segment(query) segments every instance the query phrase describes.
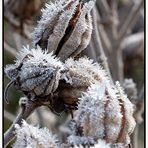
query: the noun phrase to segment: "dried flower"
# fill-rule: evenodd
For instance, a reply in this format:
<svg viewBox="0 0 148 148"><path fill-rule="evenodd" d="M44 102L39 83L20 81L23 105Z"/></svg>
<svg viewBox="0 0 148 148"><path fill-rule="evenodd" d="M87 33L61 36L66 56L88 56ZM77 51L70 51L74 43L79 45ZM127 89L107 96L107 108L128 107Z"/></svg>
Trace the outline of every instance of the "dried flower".
<svg viewBox="0 0 148 148"><path fill-rule="evenodd" d="M122 143L125 145L124 146L130 143L129 135L132 133L135 126L135 121L133 117L133 106L129 100L124 93L118 82L117 82L116 86L112 86L102 81L91 85L86 93L85 92L81 98L79 98L80 102L78 106L78 110L74 113L74 121L76 122L76 126L73 130L75 131L74 135L79 135L82 137L93 137L95 141L96 140L99 139L103 139L108 143Z"/></svg>
<svg viewBox="0 0 148 148"><path fill-rule="evenodd" d="M36 49L31 49L30 51L29 47L24 47L21 52L17 55L17 59L15 63L15 64L6 66L5 71L6 75L13 81L15 86L26 94L33 94L33 96L38 96L43 97L50 94L54 92L58 86L59 80L61 75L60 73L62 69L63 71L63 66L61 62L51 53L47 53L47 51L42 51L39 47Z"/></svg>
<svg viewBox="0 0 148 148"><path fill-rule="evenodd" d="M62 74L58 89L57 88L59 98L62 99L63 102L68 105L75 106L73 107L77 106L78 100L78 98L80 98L83 92L86 92L87 88L93 83L104 81L106 84L107 86L107 83L110 83L108 77L107 77L105 72L98 63L94 63L93 60L92 60L88 58L80 58L79 60L75 60L71 58L70 58L66 60L64 64L65 68L65 72Z"/></svg>
<svg viewBox="0 0 148 148"><path fill-rule="evenodd" d="M95 3L95 0L89 0L89 2L81 2L78 0L59 0L61 1L57 1L54 3L46 4L46 8L42 10L43 14L41 19L39 22L37 27L33 33L33 36L34 44L37 45L41 46L42 49L48 49L49 52L54 51L55 54L63 60L67 59L71 54L78 55L82 50L86 48L89 43L91 37L92 29L92 22L90 14L90 12L93 7Z"/></svg>
<svg viewBox="0 0 148 148"><path fill-rule="evenodd" d="M22 122L22 126L16 125L15 126L16 130L15 130L17 138L15 143L13 144L13 148L20 148L18 147L23 148L59 148L58 141L56 138L56 136L51 133L47 128L40 128L27 124L26 121L23 120Z"/></svg>

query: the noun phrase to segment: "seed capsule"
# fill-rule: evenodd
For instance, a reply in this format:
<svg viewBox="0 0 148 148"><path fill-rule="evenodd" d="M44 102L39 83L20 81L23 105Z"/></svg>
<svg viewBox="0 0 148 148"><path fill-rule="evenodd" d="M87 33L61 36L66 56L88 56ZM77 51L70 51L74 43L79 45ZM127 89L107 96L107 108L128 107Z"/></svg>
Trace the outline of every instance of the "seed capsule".
<svg viewBox="0 0 148 148"><path fill-rule="evenodd" d="M49 52L54 51L54 55L55 53L60 59L64 61L66 59L71 56L77 56L80 52L86 48L89 43L91 37L92 29L92 22L90 14L90 12L93 7L95 3L95 0L89 0L89 2L81 2L78 0L60 0L62 1L58 1L54 4L51 3L46 5L46 9L43 9L43 14L41 19L38 24L37 29L36 27L33 36L34 44L37 45L41 46L42 49L48 49Z"/></svg>
<svg viewBox="0 0 148 148"><path fill-rule="evenodd" d="M61 75L60 73L63 68L63 66L61 62L56 58L52 54L52 53L47 54L47 50L43 52L38 46L38 49L34 49L24 48L20 54L18 55L16 63L13 65L9 65L5 68L5 72L8 77L14 82L15 87L20 90L24 92L26 94L32 94L35 96L43 97L49 95L49 94L54 92L58 86L60 77Z"/></svg>
<svg viewBox="0 0 148 148"><path fill-rule="evenodd" d="M74 113L74 120L76 124L76 125L73 130L75 131L74 136L69 138L72 139L76 136L85 137L92 137L94 140L103 139L108 143L115 144L121 143L125 148L130 142L130 134L132 133L135 126L135 121L133 117L133 105L125 95L122 89L119 84L117 82L115 87L110 87L112 86L103 82L102 82L100 83L92 84L91 86L85 94L80 98L79 97L80 102L78 106L78 110ZM84 141L81 141L82 144L85 144Z"/></svg>

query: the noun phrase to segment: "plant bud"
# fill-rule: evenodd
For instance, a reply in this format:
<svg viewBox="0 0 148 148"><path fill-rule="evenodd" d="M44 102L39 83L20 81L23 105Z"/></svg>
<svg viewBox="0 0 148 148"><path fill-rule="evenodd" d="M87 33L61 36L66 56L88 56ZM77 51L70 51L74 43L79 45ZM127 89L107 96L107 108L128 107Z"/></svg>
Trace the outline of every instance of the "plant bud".
<svg viewBox="0 0 148 148"><path fill-rule="evenodd" d="M94 63L93 60L86 58L80 58L79 60L75 60L71 58L70 58L66 60L64 64L65 68L65 72L62 74L58 89L57 90L59 96L64 102L66 104L74 106L77 106L78 101L81 96L83 92L86 92L89 86L93 83L104 81L108 81L108 77L106 76L105 72L98 63Z"/></svg>
<svg viewBox="0 0 148 148"><path fill-rule="evenodd" d="M80 102L78 106L78 110L74 113L74 120L76 124L74 131L75 131L74 136L86 137L90 137L94 138L94 140L102 139L106 141L107 143L116 144L120 143L125 146L126 146L130 143L130 139L129 137L131 133L132 133L135 126L135 121L133 117L133 105L125 95L123 91L118 82L117 82L115 87L112 86L103 82L99 83L93 84L89 88L87 92L83 94L83 95L80 99L79 97ZM87 142L82 142L80 143L84 144Z"/></svg>
<svg viewBox="0 0 148 148"><path fill-rule="evenodd" d="M90 0L87 2L81 2L78 0L62 0L55 2L55 4L50 3L46 5L46 8L42 10L43 14L41 19L38 24L37 28L35 28L33 35L34 44L39 46L43 49L48 49L49 52L54 51L54 54L61 58L62 62L63 61L72 55L77 56L80 52L86 48L89 43L91 37L92 29L92 22L90 14L90 12L93 7L95 3L95 0Z"/></svg>
<svg viewBox="0 0 148 148"><path fill-rule="evenodd" d="M60 73L62 69L63 71L63 66L61 62L50 53L47 54L47 51L42 51L39 47L36 49L31 49L31 51L28 47L26 48L24 47L22 51L18 54L17 59L15 64L6 66L5 71L6 75L13 81L14 81L14 85L20 90L24 92L26 94L33 94L34 96L43 97L49 95L49 94L54 92L58 86L59 80L61 75Z"/></svg>

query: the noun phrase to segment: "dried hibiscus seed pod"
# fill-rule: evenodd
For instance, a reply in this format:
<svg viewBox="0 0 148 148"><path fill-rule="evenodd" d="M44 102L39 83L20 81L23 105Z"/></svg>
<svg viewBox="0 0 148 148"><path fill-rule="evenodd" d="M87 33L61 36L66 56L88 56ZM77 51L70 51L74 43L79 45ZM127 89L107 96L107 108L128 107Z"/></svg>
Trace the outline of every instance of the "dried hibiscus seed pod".
<svg viewBox="0 0 148 148"><path fill-rule="evenodd" d="M66 72L62 73L61 79L59 83L59 86L57 90L58 94L58 97L66 104L74 109L77 105L78 101L78 98L80 98L83 92L86 92L89 86L93 83L104 81L108 81L108 77L107 77L105 72L98 63L94 63L93 60L86 58L80 58L79 60L75 60L71 58L70 58L65 61L64 66L65 71Z"/></svg>
<svg viewBox="0 0 148 148"><path fill-rule="evenodd" d="M43 14L41 19L38 24L37 29L36 27L33 36L34 44L37 45L41 46L42 49L48 49L49 52L54 51L54 55L55 54L63 60L64 60L71 56L75 56L79 54L82 50L86 48L89 43L91 37L92 29L92 22L90 14L90 12L93 7L95 3L95 0L90 0L87 2L80 2L80 0L62 0L55 2L55 4L48 4L46 5L46 9L43 9Z"/></svg>
<svg viewBox="0 0 148 148"><path fill-rule="evenodd" d="M80 102L78 106L78 110L74 113L74 120L76 124L73 129L75 131L74 134L69 137L69 143L74 144L76 136L85 137L90 137L94 138L94 140L102 139L106 141L107 143L116 144L120 143L121 144L125 147L126 146L130 143L130 139L129 137L131 133L132 133L135 126L135 121L133 117L133 106L132 104L126 96L123 91L118 82L115 87L111 86L109 83L103 82L98 82L100 83L92 84L89 88L87 92L83 94L81 98L79 98ZM82 144L85 144L85 141L81 141Z"/></svg>
<svg viewBox="0 0 148 148"><path fill-rule="evenodd" d="M6 75L9 77L17 88L22 91L26 94L32 94L35 96L43 97L49 95L49 94L54 92L58 86L59 80L61 75L60 73L62 69L63 71L63 66L61 62L50 53L47 54L47 51L42 51L39 47L36 49L31 49L30 51L29 47L25 48L25 46L22 51L18 54L17 59L15 64L6 66L5 71Z"/></svg>

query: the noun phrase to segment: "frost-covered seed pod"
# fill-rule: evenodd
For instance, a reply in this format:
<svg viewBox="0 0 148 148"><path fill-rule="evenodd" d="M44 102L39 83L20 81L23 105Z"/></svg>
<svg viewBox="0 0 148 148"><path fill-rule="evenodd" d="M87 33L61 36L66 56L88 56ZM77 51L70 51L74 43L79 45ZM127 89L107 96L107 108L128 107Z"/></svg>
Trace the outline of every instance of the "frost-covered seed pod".
<svg viewBox="0 0 148 148"><path fill-rule="evenodd" d="M47 53L47 51L42 51L39 46L37 49L29 49L29 47L24 47L21 51L17 56L17 60L16 60L15 64L9 65L6 66L5 71L6 75L13 81L14 81L14 85L20 90L24 92L26 94L34 94L34 96L38 96L43 97L49 95L49 94L54 92L58 86L60 77L61 75L61 70L63 70L63 66L61 62L51 53Z"/></svg>
<svg viewBox="0 0 148 148"><path fill-rule="evenodd" d="M46 128L41 128L30 125L24 121L22 121L22 125L21 126L17 125L15 125L15 129L16 135L17 137L15 142L12 147L15 148L20 148L18 147L23 148L59 148L58 140L57 140L55 135L54 135Z"/></svg>
<svg viewBox="0 0 148 148"><path fill-rule="evenodd" d="M76 105L78 102L78 98L80 98L83 92L87 92L86 91L91 84L94 83L104 81L108 81L108 77L106 76L105 72L98 63L94 63L93 60L92 60L88 58L80 58L79 60L75 60L71 58L70 58L66 60L64 64L66 70L65 71L62 75L61 78L62 81L60 81L58 89L58 96L64 100L65 104L69 104L72 105L72 104Z"/></svg>
<svg viewBox="0 0 148 148"><path fill-rule="evenodd" d="M130 139L129 137L131 133L132 133L135 126L135 121L133 117L133 106L132 104L126 96L123 91L118 82L117 83L115 87L112 86L108 83L101 82L101 83L92 84L89 88L87 92L83 94L83 95L80 99L79 97L80 102L78 106L78 110L74 113L74 120L77 124L78 125L74 128L75 132L74 135L78 135L77 128L82 128L81 138L82 137L92 137L95 139L103 139L108 143L117 144L115 143L120 143L126 146L130 143Z"/></svg>
<svg viewBox="0 0 148 148"><path fill-rule="evenodd" d="M43 14L41 19L38 23L38 25L35 29L33 33L33 40L35 45L39 45L42 49L46 49L50 52L54 50L54 53L63 60L67 59L72 53L74 57L75 56L78 55L81 51L85 49L89 43L91 37L92 29L92 22L90 14L90 12L93 7L95 3L95 0L90 0L87 2L80 2L80 0L59 0L61 1L57 1L54 3L46 4L46 8L42 10Z"/></svg>

